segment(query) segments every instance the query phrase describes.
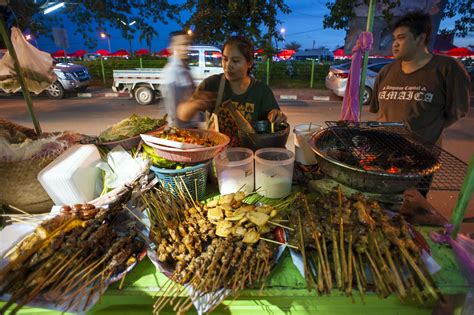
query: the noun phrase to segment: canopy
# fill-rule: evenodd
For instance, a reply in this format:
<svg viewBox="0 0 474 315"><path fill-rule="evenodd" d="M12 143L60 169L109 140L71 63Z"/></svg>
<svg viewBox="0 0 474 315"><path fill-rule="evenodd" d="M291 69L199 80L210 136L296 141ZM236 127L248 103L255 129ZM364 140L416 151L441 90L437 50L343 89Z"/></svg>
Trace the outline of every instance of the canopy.
<svg viewBox="0 0 474 315"><path fill-rule="evenodd" d="M129 52L127 50L123 49L119 50L117 50L117 51L111 54L111 56L120 57L124 56L128 56L129 54Z"/></svg>
<svg viewBox="0 0 474 315"><path fill-rule="evenodd" d="M333 55L335 59L340 59L351 58L352 56L352 54L346 55L343 48L340 48L333 51Z"/></svg>
<svg viewBox="0 0 474 315"><path fill-rule="evenodd" d="M103 56L109 56L110 54L110 52L104 49L100 49L95 52L95 53Z"/></svg>
<svg viewBox="0 0 474 315"><path fill-rule="evenodd" d="M167 48L163 48L165 49L160 50L156 55L160 57L168 57L172 54L171 53Z"/></svg>
<svg viewBox="0 0 474 315"><path fill-rule="evenodd" d="M285 50L283 50L278 53L277 56L282 59L287 60L291 58L296 52L295 50L287 49Z"/></svg>
<svg viewBox="0 0 474 315"><path fill-rule="evenodd" d="M474 51L469 50L468 48L462 47L458 47L447 51L445 54L454 57L465 57L474 56Z"/></svg>
<svg viewBox="0 0 474 315"><path fill-rule="evenodd" d="M61 57L67 57L65 50L58 50L58 51L51 53L51 56L56 58Z"/></svg>
<svg viewBox="0 0 474 315"><path fill-rule="evenodd" d="M85 50L78 50L73 53L68 55L68 56L73 57L82 57L88 52Z"/></svg>
<svg viewBox="0 0 474 315"><path fill-rule="evenodd" d="M149 55L149 50L147 49L143 49L143 48L138 50L134 53L139 56L142 55Z"/></svg>

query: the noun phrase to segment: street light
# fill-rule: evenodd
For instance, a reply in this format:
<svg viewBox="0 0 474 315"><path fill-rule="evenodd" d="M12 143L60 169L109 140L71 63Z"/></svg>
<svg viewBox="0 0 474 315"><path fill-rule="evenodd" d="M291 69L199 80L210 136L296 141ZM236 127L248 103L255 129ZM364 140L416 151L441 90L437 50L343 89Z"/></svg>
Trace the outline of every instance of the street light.
<svg viewBox="0 0 474 315"><path fill-rule="evenodd" d="M60 2L58 3L46 8L43 12L44 15L48 14L60 8L65 6L65 2Z"/></svg>
<svg viewBox="0 0 474 315"><path fill-rule="evenodd" d="M192 36L193 32L190 28L187 32L188 35L191 36Z"/></svg>
<svg viewBox="0 0 474 315"><path fill-rule="evenodd" d="M132 42L132 40L130 34L130 27L134 25L137 22L134 20L127 24L125 21L121 20L119 21L126 27L127 33L127 38L129 42L129 44L130 54L133 55Z"/></svg>
<svg viewBox="0 0 474 315"><path fill-rule="evenodd" d="M100 35L101 38L107 38L109 51L111 53L110 35L105 33L106 32L101 32Z"/></svg>
<svg viewBox="0 0 474 315"><path fill-rule="evenodd" d="M25 35L25 38L27 41L34 40L36 48L39 48L36 38L31 35L32 34L29 34Z"/></svg>

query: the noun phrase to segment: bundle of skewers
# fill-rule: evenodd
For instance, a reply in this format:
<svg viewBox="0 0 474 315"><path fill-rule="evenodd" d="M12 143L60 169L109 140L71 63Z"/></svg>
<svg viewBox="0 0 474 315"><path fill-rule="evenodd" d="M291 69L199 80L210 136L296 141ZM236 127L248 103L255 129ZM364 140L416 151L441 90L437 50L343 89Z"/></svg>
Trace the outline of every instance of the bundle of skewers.
<svg viewBox="0 0 474 315"><path fill-rule="evenodd" d="M154 306L154 313L158 313L168 304L178 313L186 312L197 299L206 298L209 312L228 294L236 294L246 287L258 284L263 288L265 281L274 263L275 253L279 245L285 242L281 230L280 211L289 205L286 201L274 206L249 204L245 202L245 194L241 192L222 196L205 204L197 202L181 189L185 185L177 185L178 191L172 192L160 189L154 189L145 194L143 198L146 205L151 226L150 237L156 246L156 256L162 269L168 270L168 280L164 285L160 296ZM274 228L278 228L279 233L274 233ZM188 291L186 298L180 298Z"/></svg>
<svg viewBox="0 0 474 315"><path fill-rule="evenodd" d="M140 238L135 230L137 221L129 216L128 211L123 209L119 202L107 208L98 208L90 204L79 204L72 206L63 206L58 215L39 224L32 233L28 235L5 255L2 262L3 267L0 271L0 296L8 301L0 310L2 314L8 312L15 313L23 306L33 301L50 305L53 304L63 311L83 311L88 309L109 285L110 278L126 272L128 268L138 261L144 252L145 244Z"/></svg>
<svg viewBox="0 0 474 315"><path fill-rule="evenodd" d="M391 218L382 210L376 201L368 200L361 194L355 194L350 197L345 196L338 186L328 194L309 200L302 194L296 197L292 207L293 214L291 222L298 232L294 234L301 250L308 290L313 288L320 294L330 294L333 289L339 290L354 300L352 293L353 287L357 288L363 302L365 292L374 290L382 298L394 293L403 301L414 299L422 303L432 300L438 300L441 296L421 259L421 249L410 227L402 217L397 215Z"/></svg>

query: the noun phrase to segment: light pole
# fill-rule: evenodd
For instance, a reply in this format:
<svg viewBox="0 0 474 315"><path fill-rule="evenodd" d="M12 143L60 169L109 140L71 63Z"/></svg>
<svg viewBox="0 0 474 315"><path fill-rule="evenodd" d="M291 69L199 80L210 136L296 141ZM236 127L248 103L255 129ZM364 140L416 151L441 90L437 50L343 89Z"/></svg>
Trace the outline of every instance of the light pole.
<svg viewBox="0 0 474 315"><path fill-rule="evenodd" d="M106 34L105 32L101 32L100 35L101 38L107 38L109 51L111 53L110 35L111 34Z"/></svg>
<svg viewBox="0 0 474 315"><path fill-rule="evenodd" d="M134 20L129 23L124 22L126 21L120 20L121 23L126 27L127 33L127 38L129 42L130 55L132 56L133 54L132 43L132 39L130 35L130 27L134 25L137 22Z"/></svg>

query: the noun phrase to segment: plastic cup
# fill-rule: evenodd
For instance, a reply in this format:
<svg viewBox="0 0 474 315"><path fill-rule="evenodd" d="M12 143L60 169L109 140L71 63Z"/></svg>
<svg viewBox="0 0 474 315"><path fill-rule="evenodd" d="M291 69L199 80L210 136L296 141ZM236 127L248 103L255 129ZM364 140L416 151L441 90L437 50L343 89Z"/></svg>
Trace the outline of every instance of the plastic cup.
<svg viewBox="0 0 474 315"><path fill-rule="evenodd" d="M247 194L254 191L254 156L253 151L247 148L235 147L233 148L228 148L215 157L214 160L216 167L219 190L220 194L236 193L239 189Z"/></svg>
<svg viewBox="0 0 474 315"><path fill-rule="evenodd" d="M294 162L294 152L281 148L264 148L256 151L255 154L255 185L258 189L258 193L263 196L269 198L283 198L287 196L291 193Z"/></svg>
<svg viewBox="0 0 474 315"><path fill-rule="evenodd" d="M295 154L295 159L296 161L305 165L313 165L317 163L315 156L315 154L312 150L308 142L313 134L317 131L321 129L321 125L309 124L303 124L295 126L293 130L294 134Z"/></svg>

